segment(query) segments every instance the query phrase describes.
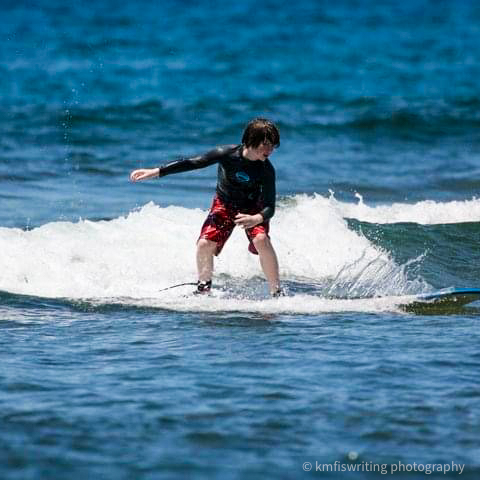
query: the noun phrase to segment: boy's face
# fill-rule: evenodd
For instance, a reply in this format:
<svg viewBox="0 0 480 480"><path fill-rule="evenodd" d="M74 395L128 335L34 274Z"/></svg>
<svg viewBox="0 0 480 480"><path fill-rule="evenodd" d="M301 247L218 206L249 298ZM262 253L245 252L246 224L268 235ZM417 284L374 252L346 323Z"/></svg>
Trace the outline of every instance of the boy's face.
<svg viewBox="0 0 480 480"><path fill-rule="evenodd" d="M259 146L255 148L251 148L252 153L253 153L257 160L265 161L273 151L274 149L273 143L266 141L262 142Z"/></svg>

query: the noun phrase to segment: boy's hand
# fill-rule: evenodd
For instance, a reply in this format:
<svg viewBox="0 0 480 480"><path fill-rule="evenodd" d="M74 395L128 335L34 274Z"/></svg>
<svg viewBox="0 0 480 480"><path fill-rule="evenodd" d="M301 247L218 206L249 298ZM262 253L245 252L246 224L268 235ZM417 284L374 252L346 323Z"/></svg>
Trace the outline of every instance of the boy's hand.
<svg viewBox="0 0 480 480"><path fill-rule="evenodd" d="M133 182L139 181L153 177L158 176L159 172L159 168L154 168L152 169L138 169L131 172L130 176L130 180Z"/></svg>
<svg viewBox="0 0 480 480"><path fill-rule="evenodd" d="M263 222L263 218L261 214L249 215L240 213L236 215L235 220L234 220L236 225L240 226L245 229L251 228Z"/></svg>

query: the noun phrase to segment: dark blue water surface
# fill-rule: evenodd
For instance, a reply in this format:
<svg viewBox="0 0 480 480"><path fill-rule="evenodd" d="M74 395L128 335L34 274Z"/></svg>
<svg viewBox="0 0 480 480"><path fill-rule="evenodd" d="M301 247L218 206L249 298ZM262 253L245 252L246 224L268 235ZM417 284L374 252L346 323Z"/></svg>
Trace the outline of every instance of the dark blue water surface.
<svg viewBox="0 0 480 480"><path fill-rule="evenodd" d="M184 153L197 152L216 144L238 142L246 120L260 113L272 117L281 127L284 146L276 155L280 193L337 191L337 195L361 191L373 201L462 198L474 196L478 190L479 100L477 79L480 75L480 9L475 1L447 2L341 1L331 5L325 2L199 2L102 2L12 2L3 9L0 51L1 151L2 200L16 215L3 211L0 219L4 225L37 225L62 215L67 218L117 216L158 194L156 187L147 187L139 194L126 196L125 175L133 167L156 164ZM214 176L213 170L199 175L185 176L165 185L159 202L196 206L204 197L201 187ZM179 190L192 187L187 199ZM43 204L32 210L31 202Z"/></svg>
<svg viewBox="0 0 480 480"><path fill-rule="evenodd" d="M0 32L0 479L313 478L424 478L466 478L477 479L480 473L479 304L421 316L400 310L396 297L452 286L479 286L480 201L477 197L480 184L480 6L477 1L302 0L295 2L157 1L2 1ZM209 300L157 292L168 285L194 280L194 244L215 186L215 167L134 185L128 182L129 171L239 141L246 122L258 114L275 120L281 132L281 147L271 156L277 172L278 211L272 222L272 236L289 296L276 302L267 298L257 262L245 253L244 238L233 238L218 261L218 283L228 290ZM322 465L336 466L337 471L319 471Z"/></svg>

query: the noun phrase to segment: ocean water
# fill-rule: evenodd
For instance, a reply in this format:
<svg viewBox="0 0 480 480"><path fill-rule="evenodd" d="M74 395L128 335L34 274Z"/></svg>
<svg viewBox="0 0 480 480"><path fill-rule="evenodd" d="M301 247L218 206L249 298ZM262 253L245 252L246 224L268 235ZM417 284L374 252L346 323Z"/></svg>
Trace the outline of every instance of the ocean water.
<svg viewBox="0 0 480 480"><path fill-rule="evenodd" d="M479 304L428 314L406 313L400 306L415 295L447 287L479 287L480 243L480 48L480 7L476 1L353 0L280 2L78 1L3 1L0 25L0 479L146 479L383 478L477 478L480 473ZM175 284L195 281L195 242L215 189L216 167L135 184L128 182L129 171L239 141L246 122L258 114L275 120L281 132L281 147L270 157L277 171L277 211L270 227L287 296L271 300L256 257L249 254L243 233L235 231L216 263L215 292L211 297L193 297L189 286L159 291Z"/></svg>

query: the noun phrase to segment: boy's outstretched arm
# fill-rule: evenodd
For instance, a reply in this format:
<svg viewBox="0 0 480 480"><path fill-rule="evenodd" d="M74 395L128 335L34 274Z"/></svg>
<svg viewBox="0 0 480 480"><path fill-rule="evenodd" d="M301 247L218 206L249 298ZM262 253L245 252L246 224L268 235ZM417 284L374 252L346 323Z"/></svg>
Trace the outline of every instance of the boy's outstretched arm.
<svg viewBox="0 0 480 480"><path fill-rule="evenodd" d="M179 173L207 167L216 163L224 156L226 152L234 146L228 147L218 147L202 155L186 158L181 158L166 165L155 168L150 168L138 169L131 172L130 179L133 182L144 180L150 178L164 176L175 173Z"/></svg>

